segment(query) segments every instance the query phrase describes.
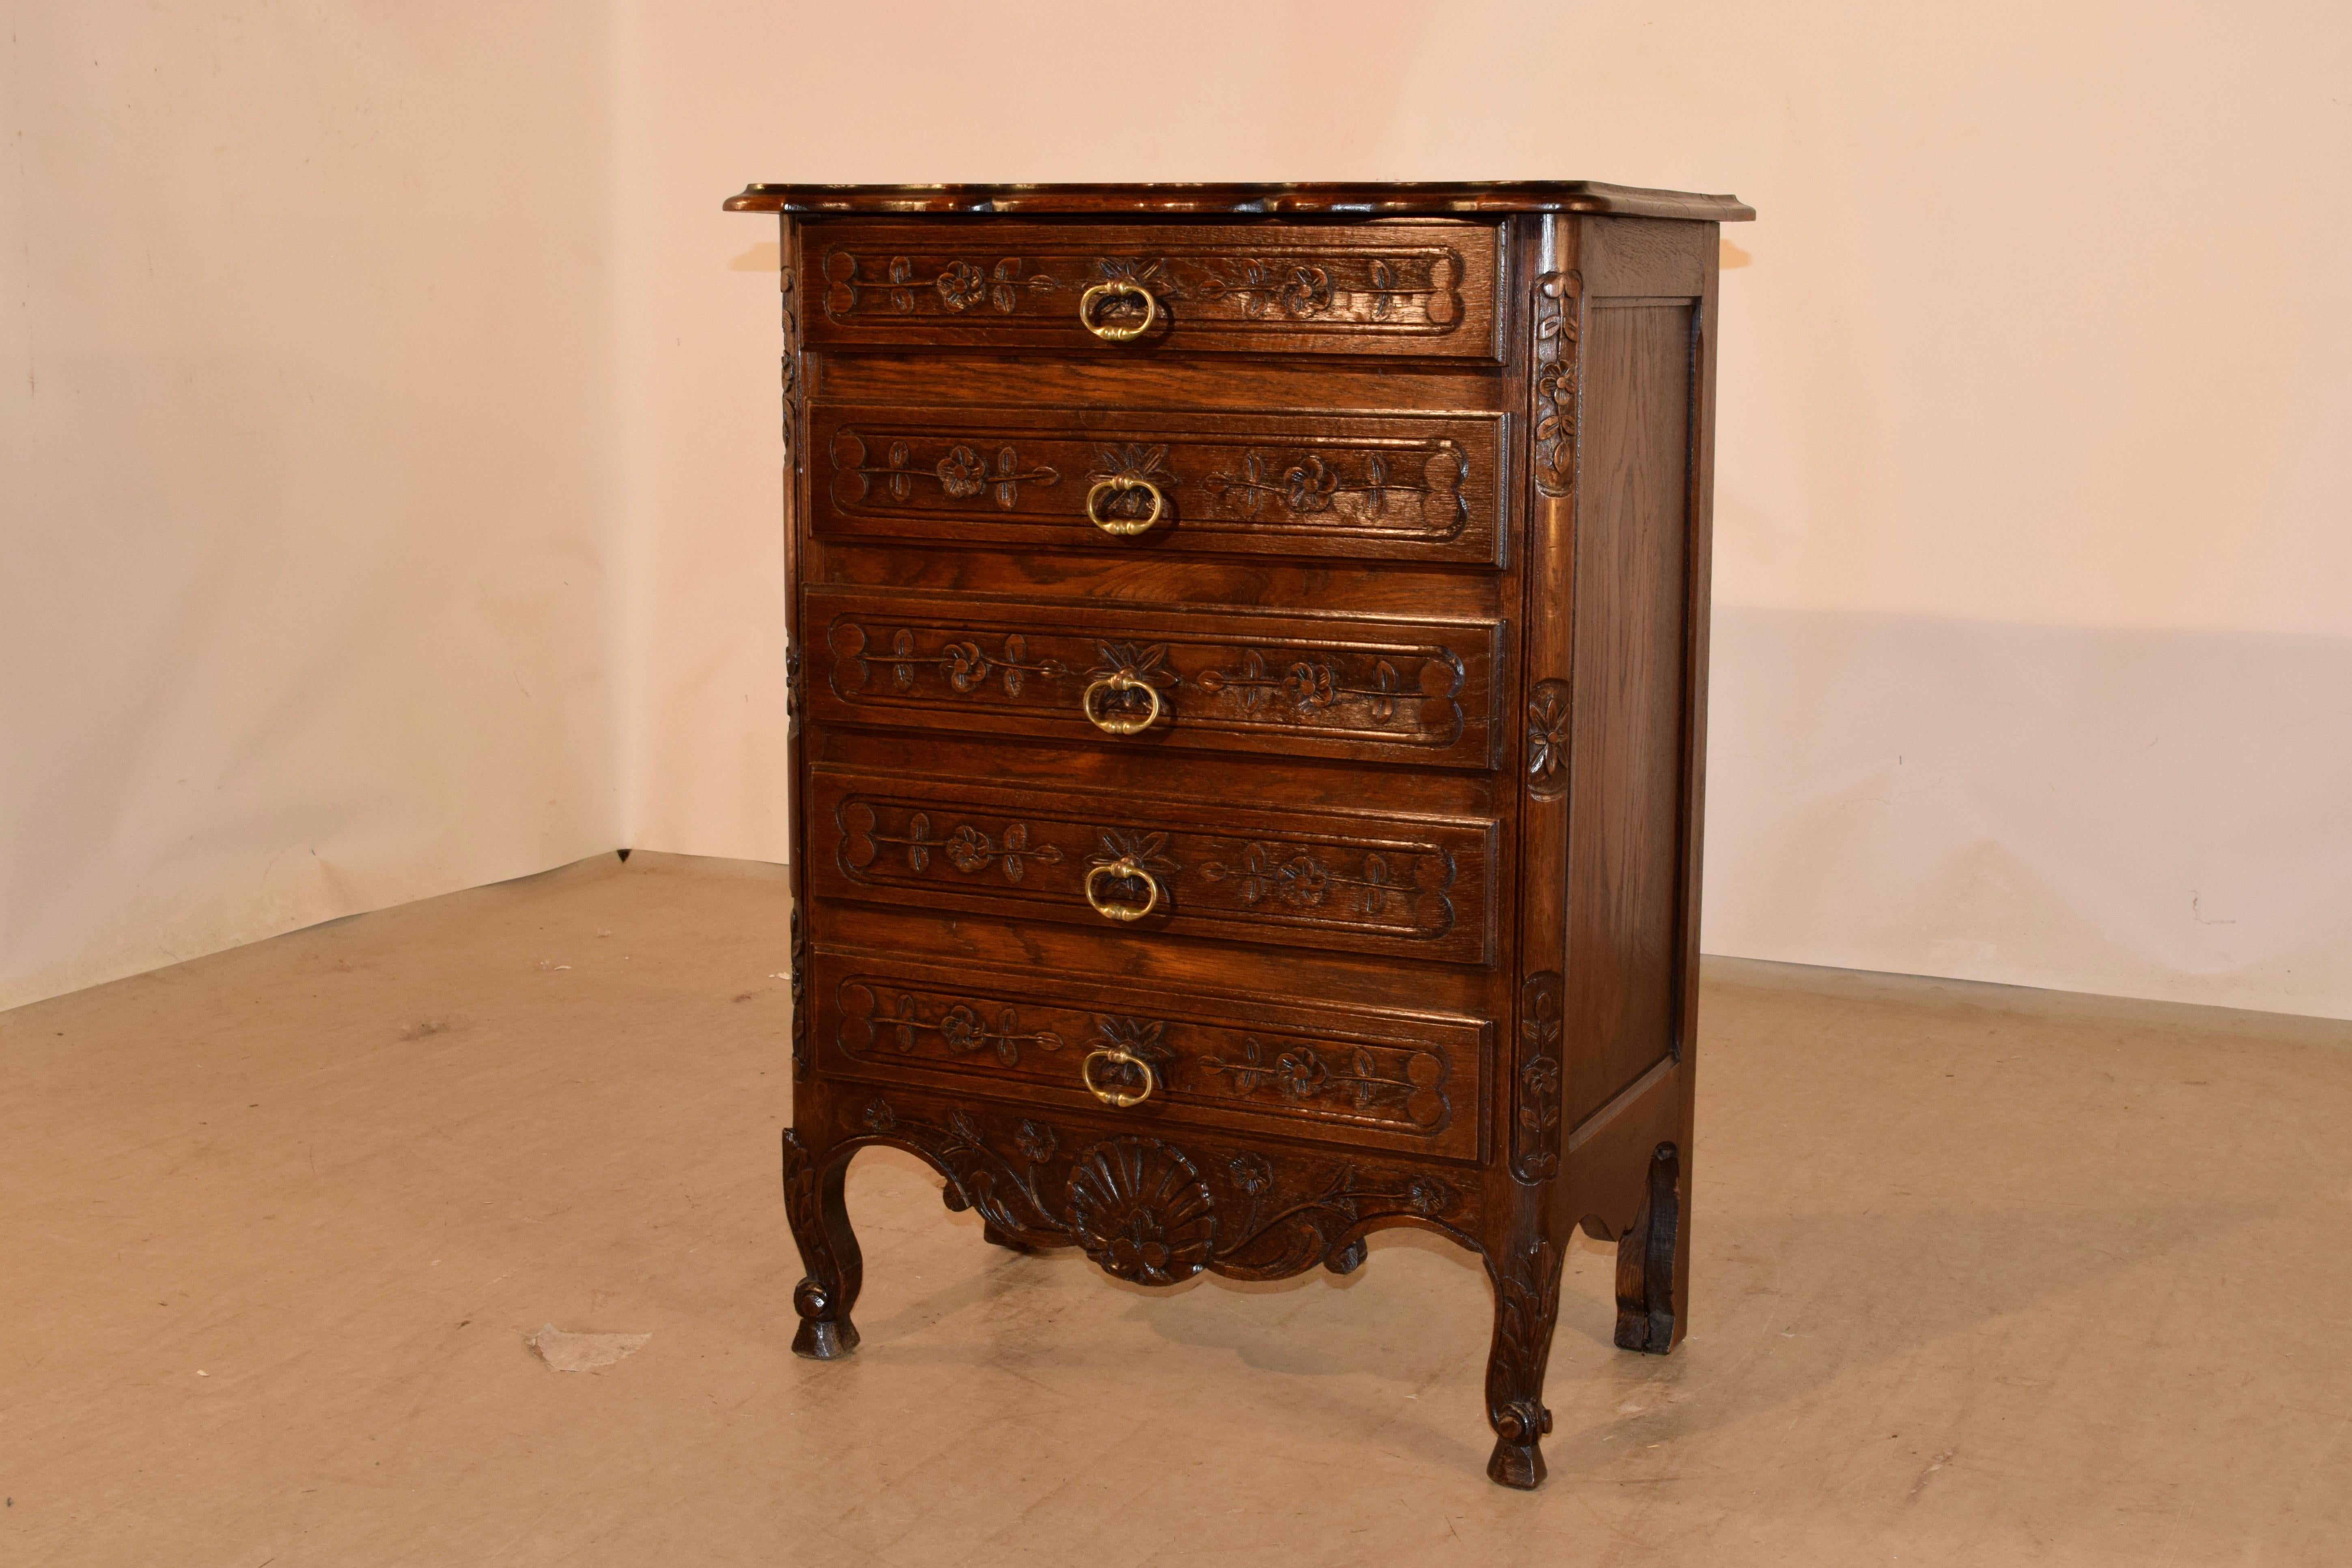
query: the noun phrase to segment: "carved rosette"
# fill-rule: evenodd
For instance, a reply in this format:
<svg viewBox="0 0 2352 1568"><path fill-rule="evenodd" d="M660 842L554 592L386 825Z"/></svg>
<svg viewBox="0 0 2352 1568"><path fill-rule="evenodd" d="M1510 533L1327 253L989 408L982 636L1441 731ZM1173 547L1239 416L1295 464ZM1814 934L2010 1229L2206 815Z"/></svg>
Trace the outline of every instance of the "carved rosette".
<svg viewBox="0 0 2352 1568"><path fill-rule="evenodd" d="M1546 497L1564 497L1572 493L1575 469L1579 352L1583 280L1578 272L1563 271L1542 274L1536 281L1534 294L1535 365L1532 468L1537 489Z"/></svg>
<svg viewBox="0 0 2352 1568"><path fill-rule="evenodd" d="M1559 1139L1562 1090L1562 977L1558 971L1544 971L1529 976L1522 986L1519 1006L1517 1062L1513 1077L1512 1171L1520 1180L1533 1182L1557 1175L1560 1161Z"/></svg>
<svg viewBox="0 0 2352 1568"><path fill-rule="evenodd" d="M1571 721L1570 689L1564 679L1547 679L1535 683L1527 708L1526 768L1528 795L1533 800L1546 802L1562 799L1568 791L1568 759Z"/></svg>

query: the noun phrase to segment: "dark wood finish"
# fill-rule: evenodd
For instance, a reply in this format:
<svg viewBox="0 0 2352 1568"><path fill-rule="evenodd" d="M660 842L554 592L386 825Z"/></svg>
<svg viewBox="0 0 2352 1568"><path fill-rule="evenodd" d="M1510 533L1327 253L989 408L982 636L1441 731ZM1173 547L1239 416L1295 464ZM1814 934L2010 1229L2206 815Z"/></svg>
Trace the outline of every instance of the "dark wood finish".
<svg viewBox="0 0 2352 1568"><path fill-rule="evenodd" d="M784 390L791 502L794 1128L784 1135L786 1214L804 1261L795 1351L824 1359L850 1352L862 1264L841 1196L845 1162L877 1142L915 1152L1000 1247L1076 1247L1119 1279L1160 1285L1205 1270L1249 1279L1362 1267L1370 1230L1417 1224L1478 1252L1496 1292L1486 1390L1496 1481L1528 1488L1543 1479L1544 1380L1566 1249L1576 1228L1618 1243L1619 1343L1661 1354L1686 1333L1717 224L1751 216L1731 199L1557 184L1489 186L752 187L730 206L783 213ZM1153 330L1108 342L1077 321L1078 294L1107 279L1153 289ZM1086 519L1089 489L1104 519L1137 521L1149 479L1163 505L1153 529L1117 538Z"/></svg>
<svg viewBox="0 0 2352 1568"><path fill-rule="evenodd" d="M1406 221L1371 225L1125 225L1013 222L948 225L923 219L844 219L824 226L804 277L811 308L803 324L812 348L991 347L1129 360L1158 354L1238 352L1497 360L1498 226L1494 222ZM1082 297L1099 284L1129 289L1095 302L1093 321L1140 331L1132 341L1108 342L1081 321Z"/></svg>
<svg viewBox="0 0 2352 1568"><path fill-rule="evenodd" d="M1499 738L1496 710L1506 630L1496 620L1427 621L1232 611L1213 619L1175 610L1045 601L989 601L812 586L807 602L818 664L806 689L819 719L844 723L919 724L939 731L1099 742L1107 738L1087 713L1114 720L1151 717L1141 690L1101 691L1096 683L1124 672L1154 689L1160 716L1123 742L1130 745L1492 768Z"/></svg>
<svg viewBox="0 0 2352 1568"><path fill-rule="evenodd" d="M1126 553L1216 552L1496 564L1502 542L1502 419L1498 415L1154 413L1094 408L870 407L815 402L811 408L814 531L844 540L920 540L1004 550L1054 547ZM1108 535L1087 517L1087 495L1097 480L1146 479L1164 495L1160 521L1132 539ZM1133 489L1098 510L1122 521L1140 518L1148 502ZM958 366L957 379L988 375L988 369Z"/></svg>
<svg viewBox="0 0 2352 1568"><path fill-rule="evenodd" d="M1583 213L1684 219L1717 223L1750 220L1754 211L1736 198L1578 181L1528 182L1105 184L1101 184L890 185L753 184L725 202L726 210L793 214L1143 215L1175 217L1243 214L1359 216L1465 213Z"/></svg>

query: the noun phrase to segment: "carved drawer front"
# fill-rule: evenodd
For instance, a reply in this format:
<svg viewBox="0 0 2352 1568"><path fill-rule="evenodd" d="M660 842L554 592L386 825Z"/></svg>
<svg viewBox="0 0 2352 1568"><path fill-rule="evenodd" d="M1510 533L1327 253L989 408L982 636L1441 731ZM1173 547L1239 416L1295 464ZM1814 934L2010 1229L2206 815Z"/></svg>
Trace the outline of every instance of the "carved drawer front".
<svg viewBox="0 0 2352 1568"><path fill-rule="evenodd" d="M1176 414L1090 408L882 407L817 403L809 411L814 527L821 536L934 540L1003 547L1090 547L1151 552L1247 553L1496 564L1501 546L1501 416L1491 413Z"/></svg>
<svg viewBox="0 0 2352 1568"><path fill-rule="evenodd" d="M1494 679L1500 658L1498 623L1331 619L1248 611L934 600L817 586L807 593L808 624L820 647L814 717L1023 736L1088 739L1108 744L1426 763L1480 769L1492 765Z"/></svg>
<svg viewBox="0 0 2352 1568"><path fill-rule="evenodd" d="M1478 1157L1480 1089L1490 1025L1455 1015L1405 1013L1273 996L1183 996L1105 979L1010 974L890 958L819 953L814 969L820 1068L829 1074L1008 1098L1054 1110L1105 1111L1138 1124L1204 1123L1472 1161Z"/></svg>
<svg viewBox="0 0 2352 1568"><path fill-rule="evenodd" d="M915 220L812 222L803 241L806 340L813 347L1044 349L1094 356L1242 352L1399 356L1496 363L1500 357L1496 308L1501 252L1495 226L1467 221L1343 226L1293 224L1150 226L929 223Z"/></svg>
<svg viewBox="0 0 2352 1568"><path fill-rule="evenodd" d="M1176 935L1477 963L1491 962L1497 860L1496 820L1247 808L1218 802L1148 799L1091 790L1025 791L940 779L866 776L820 768L812 774L810 874L814 894L878 900L904 907L987 913L1126 931L1139 942ZM1224 801L1252 796L1252 780L1237 771ZM1377 798L1380 780L1367 777L1365 797Z"/></svg>

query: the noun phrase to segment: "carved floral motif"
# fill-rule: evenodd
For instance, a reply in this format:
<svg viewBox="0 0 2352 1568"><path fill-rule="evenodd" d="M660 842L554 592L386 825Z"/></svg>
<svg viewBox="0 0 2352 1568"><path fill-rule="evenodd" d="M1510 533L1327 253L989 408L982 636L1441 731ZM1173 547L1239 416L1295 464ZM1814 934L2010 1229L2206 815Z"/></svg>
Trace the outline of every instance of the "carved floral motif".
<svg viewBox="0 0 2352 1568"><path fill-rule="evenodd" d="M852 1024L862 1025L872 1044L890 1046L902 1054L914 1054L927 1043L936 1042L942 1054L953 1057L986 1053L1006 1067L1016 1066L1024 1045L1053 1052L1066 1044L1061 1035L1049 1029L1023 1030L1016 1009L1010 1005L939 996L865 978L845 980L838 988L844 1012L842 1047L855 1057L862 1050L850 1037ZM850 992L861 993L866 1000L862 1009L851 1003Z"/></svg>
<svg viewBox="0 0 2352 1568"><path fill-rule="evenodd" d="M1338 657L1297 658L1278 672L1260 649L1246 649L1239 670L1209 669L1194 679L1200 689L1212 694L1230 690L1235 693L1244 713L1253 713L1279 698L1302 715L1350 703L1361 704L1368 717L1383 724L1395 718L1400 680L1395 666L1386 658L1375 658L1364 685L1353 685Z"/></svg>
<svg viewBox="0 0 2352 1568"><path fill-rule="evenodd" d="M1543 496L1568 496L1573 489L1577 422L1577 381L1582 280L1577 272L1550 272L1538 278L1535 287L1536 370L1532 468L1536 486Z"/></svg>
<svg viewBox="0 0 2352 1568"><path fill-rule="evenodd" d="M1299 248L1246 253L1188 251L1151 257L1060 255L1037 260L965 256L863 255L835 248L824 258L828 317L1019 315L1026 295L1059 314L1066 300L1048 298L1081 289L1095 280L1135 283L1153 293L1164 316L1171 305L1190 305L1194 317L1230 322L1285 324L1363 324L1446 331L1461 320L1461 257L1447 247L1422 247L1381 251ZM1144 306L1130 295L1100 298L1095 318L1109 325L1141 315Z"/></svg>
<svg viewBox="0 0 2352 1568"><path fill-rule="evenodd" d="M1202 875L1212 881L1236 879L1244 902L1253 905L1270 898L1297 910L1320 907L1336 890L1356 904L1366 917L1380 917L1392 898L1402 898L1385 857L1377 853L1365 854L1353 876L1335 868L1306 848L1255 840L1246 845L1240 868L1212 861L1202 867Z"/></svg>
<svg viewBox="0 0 2352 1568"><path fill-rule="evenodd" d="M789 927L789 989L791 1010L792 1054L795 1079L805 1079L809 1073L808 1028L803 1002L807 967L807 946L802 910L796 903L791 914Z"/></svg>
<svg viewBox="0 0 2352 1568"><path fill-rule="evenodd" d="M1233 1094L1244 1097L1271 1082L1287 1100L1313 1101L1328 1096L1352 1102L1358 1113L1369 1113L1384 1102L1402 1102L1407 1119L1417 1125L1433 1126L1444 1121L1451 1104L1439 1089L1447 1073L1445 1059L1434 1052L1409 1049L1394 1052L1402 1058L1386 1074L1373 1050L1365 1047L1332 1047L1297 1042L1269 1047L1254 1036L1245 1036L1237 1060L1204 1057L1199 1064L1202 1070L1229 1077Z"/></svg>
<svg viewBox="0 0 2352 1568"><path fill-rule="evenodd" d="M1535 684L1528 703L1526 766L1529 796L1539 801L1556 800L1565 795L1568 786L1567 764L1572 714L1568 682L1549 678Z"/></svg>
<svg viewBox="0 0 2352 1568"><path fill-rule="evenodd" d="M861 627L857 631L861 651L846 656L865 679L877 668L887 672L893 689L903 693L914 689L919 672L928 668L941 675L954 692L969 695L995 679L1008 697L1020 697L1028 676L1055 679L1068 673L1068 668L1051 658L1029 662L1026 639L1017 633L1006 634L997 653L992 654L972 638L953 638L935 647L922 648L913 629L899 628L889 634L887 655L866 652L873 636Z"/></svg>
<svg viewBox="0 0 2352 1568"><path fill-rule="evenodd" d="M870 462L866 440L854 429L845 427L835 432L830 446L835 495L851 504L877 497L902 503L912 500L919 483L935 482L947 499L959 501L991 497L1000 509L1010 510L1017 504L1021 486L1028 482L1050 489L1061 479L1058 469L1041 464L1024 468L1016 448L1010 444L998 446L992 460L976 446L959 440L928 466L915 459L913 445L904 437L891 439L879 464Z"/></svg>
<svg viewBox="0 0 2352 1568"><path fill-rule="evenodd" d="M1162 1139L1078 1137L1067 1173L1055 1181L1057 1152L1074 1140L1032 1117L1009 1130L957 1107L940 1122L900 1114L879 1097L842 1112L852 1136L886 1138L930 1160L950 1180L949 1206L973 1208L994 1228L1031 1246L1078 1245L1105 1270L1139 1283L1171 1283L1205 1268L1240 1279L1276 1279L1313 1267L1338 1250L1368 1220L1400 1217L1455 1222L1462 1195L1437 1175L1391 1173L1369 1181L1352 1162L1318 1173L1249 1150L1206 1161Z"/></svg>
<svg viewBox="0 0 2352 1568"><path fill-rule="evenodd" d="M1518 1043L1512 1141L1514 1173L1522 1180L1536 1182L1557 1174L1560 1162L1562 983L1559 971L1543 971L1528 977L1521 989L1517 1027Z"/></svg>
<svg viewBox="0 0 2352 1568"><path fill-rule="evenodd" d="M929 815L918 811L908 818L903 835L879 833L869 807L859 805L854 808L866 814L867 826L851 832L872 845L903 848L908 869L919 873L929 868L932 850L940 850L955 868L969 877L994 865L1009 882L1021 882L1030 861L1056 866L1064 859L1064 851L1050 843L1031 844L1029 825L1017 821L1007 824L998 837L969 823L960 824L944 837L932 837Z"/></svg>

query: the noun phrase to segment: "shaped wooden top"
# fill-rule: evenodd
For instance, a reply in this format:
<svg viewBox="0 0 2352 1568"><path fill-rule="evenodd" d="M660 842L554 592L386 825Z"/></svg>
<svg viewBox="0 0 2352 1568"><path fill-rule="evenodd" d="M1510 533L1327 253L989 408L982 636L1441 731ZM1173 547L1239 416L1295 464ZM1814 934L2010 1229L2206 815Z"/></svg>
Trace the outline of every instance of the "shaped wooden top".
<svg viewBox="0 0 2352 1568"><path fill-rule="evenodd" d="M948 214L1048 216L1149 216L1273 215L1393 216L1527 213L1587 213L1712 222L1750 221L1755 212L1733 196L1628 187L1585 181L1447 183L957 184L917 185L753 184L724 203L726 210L818 215Z"/></svg>

